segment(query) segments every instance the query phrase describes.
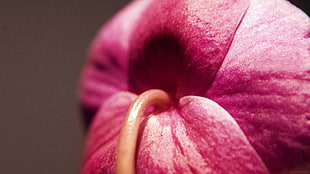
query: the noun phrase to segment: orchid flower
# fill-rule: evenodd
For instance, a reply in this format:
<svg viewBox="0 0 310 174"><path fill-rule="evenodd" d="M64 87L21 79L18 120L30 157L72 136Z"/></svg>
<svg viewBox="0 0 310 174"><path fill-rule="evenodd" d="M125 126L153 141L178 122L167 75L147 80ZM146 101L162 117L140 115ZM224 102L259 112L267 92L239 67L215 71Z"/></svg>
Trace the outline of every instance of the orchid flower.
<svg viewBox="0 0 310 174"><path fill-rule="evenodd" d="M285 0L136 0L129 4L100 30L89 51L87 63L82 74L80 99L87 119L90 123L81 174L106 173L208 173L216 174L291 173L310 170L310 20L308 16Z"/></svg>

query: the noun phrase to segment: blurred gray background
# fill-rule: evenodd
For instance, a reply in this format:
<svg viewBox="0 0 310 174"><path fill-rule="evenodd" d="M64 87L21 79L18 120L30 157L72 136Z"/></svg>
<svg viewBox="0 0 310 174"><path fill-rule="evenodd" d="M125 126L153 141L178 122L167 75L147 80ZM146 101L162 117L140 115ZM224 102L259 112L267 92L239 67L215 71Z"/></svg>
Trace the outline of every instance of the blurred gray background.
<svg viewBox="0 0 310 174"><path fill-rule="evenodd" d="M53 0L49 1L31 0L26 1L18 0L1 0L0 5L0 174L73 174L78 173L80 167L85 134L77 100L77 86L79 76L88 46L98 29L117 11L130 0ZM309 0L295 0L296 3L309 13Z"/></svg>
<svg viewBox="0 0 310 174"><path fill-rule="evenodd" d="M74 174L79 172L85 135L77 101L77 89L78 79L88 46L99 28L117 11L130 0L53 0L49 1L35 0L24 1L20 0L0 0L0 174Z"/></svg>

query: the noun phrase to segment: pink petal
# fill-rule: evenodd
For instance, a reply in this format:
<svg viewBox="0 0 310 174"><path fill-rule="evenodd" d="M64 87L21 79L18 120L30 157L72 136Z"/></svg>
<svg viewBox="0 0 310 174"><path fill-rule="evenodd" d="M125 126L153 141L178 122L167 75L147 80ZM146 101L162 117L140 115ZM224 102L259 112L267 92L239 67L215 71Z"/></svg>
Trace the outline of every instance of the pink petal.
<svg viewBox="0 0 310 174"><path fill-rule="evenodd" d="M87 56L88 58L82 74L80 94L80 98L88 121L91 120L99 107L105 100L114 94L121 91L127 91L129 87L128 82L129 78L128 73L129 47L130 43L129 39L133 31L134 32L137 21L141 15L141 13L149 3L149 1L139 0L133 2L130 4L104 26L102 30L98 33Z"/></svg>
<svg viewBox="0 0 310 174"><path fill-rule="evenodd" d="M141 136L138 142L137 163L137 173L210 173L217 174L221 173L229 174L268 173L267 169L235 121L225 110L215 103L205 98L192 96L182 98L178 107L172 108L166 112L152 116L144 121L143 128L140 133ZM121 121L125 116L124 110L128 109L129 106L134 97L132 94L124 93L113 97L103 105L101 111L97 114L96 119L89 135L88 150L86 153L86 161L82 173L114 173L115 167L115 152Z"/></svg>
<svg viewBox="0 0 310 174"><path fill-rule="evenodd" d="M234 117L252 145L272 172L287 171L310 163L310 109L310 85L310 64L309 17L286 2L279 0L252 0L250 6L241 23L241 19L248 7L247 3L238 1L230 7L221 1L212 1L224 5L214 9L208 5L209 1L193 1L193 6L182 1L157 1L150 5L153 1L139 0L134 2L108 23L98 35L89 54L90 59L84 71L82 83L81 96L82 104L87 113L93 114L107 99L120 91L131 91L139 93L146 89L159 87L173 93L178 97L188 94L193 94L206 96L217 102ZM91 141L96 141L96 134L92 133L93 137ZM114 151L109 151L112 160ZM137 60L135 55L144 56ZM144 62L149 55L150 62ZM163 12L154 7L162 7ZM236 34L231 46L231 38ZM116 139L112 137L111 141L115 143ZM124 118L116 117L120 119L117 124ZM143 69L140 64L148 68ZM141 49L141 44L146 47ZM152 12L155 14L145 15ZM220 69L215 78L218 68ZM216 81L212 84L214 77Z"/></svg>
<svg viewBox="0 0 310 174"><path fill-rule="evenodd" d="M272 172L288 171L301 166L309 166L310 160L310 55L310 18L287 2L278 0L271 1L267 0L252 0L249 8L236 34L233 42L213 85L206 94L206 96L217 102L234 117L255 149Z"/></svg>
<svg viewBox="0 0 310 174"><path fill-rule="evenodd" d="M222 0L212 1L198 0L194 1L176 0L157 0L152 2L143 14L142 18L138 22L137 27L131 39L130 76L130 90L136 93L140 93L148 89L157 88L162 89L179 98L186 95L192 94L196 95L204 93L206 89L210 86L215 76L217 71L221 65L232 41L235 32L249 4L248 0Z"/></svg>
<svg viewBox="0 0 310 174"><path fill-rule="evenodd" d="M191 96L182 98L178 107L172 109L167 112L154 116L148 119L141 139L137 160L138 173L205 173L220 174L218 173L228 174L269 173L260 158L252 147L243 133L235 121L225 110L215 103L205 98Z"/></svg>
<svg viewBox="0 0 310 174"><path fill-rule="evenodd" d="M156 0L143 1L139 0L133 2L107 24L97 36L90 50L88 62L84 70L81 85L81 101L86 114L92 116L96 111L101 103L110 96L120 91L131 91L138 94L148 89L155 88L163 89L179 98L185 95L192 94L198 95L203 93L211 84L217 71L225 57L233 38L233 36L248 6L248 0L230 0L204 1L202 0L189 2L184 0Z"/></svg>
<svg viewBox="0 0 310 174"><path fill-rule="evenodd" d="M97 173L97 171L105 171L102 173L115 173L116 149L117 144L121 127L124 120L129 107L136 97L136 95L126 92L120 92L110 97L105 103L101 105L100 109L96 115L94 120L89 130L87 138L86 150L84 156L84 162L81 174L90 174Z"/></svg>

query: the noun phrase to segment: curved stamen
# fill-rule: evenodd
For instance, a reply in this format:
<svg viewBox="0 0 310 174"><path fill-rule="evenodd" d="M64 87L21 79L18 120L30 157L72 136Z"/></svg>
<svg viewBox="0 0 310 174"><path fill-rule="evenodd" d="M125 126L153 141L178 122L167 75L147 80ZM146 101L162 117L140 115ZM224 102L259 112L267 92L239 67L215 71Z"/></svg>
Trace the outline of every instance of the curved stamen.
<svg viewBox="0 0 310 174"><path fill-rule="evenodd" d="M138 136L138 132L141 121L141 119L145 114L146 110L151 106L155 106L163 110L168 108L171 103L171 99L167 93L161 90L157 89L153 89L145 92L138 96L138 97L131 105L127 114L121 130L119 141L117 148L116 169L117 174L135 174L135 163L136 145Z"/></svg>

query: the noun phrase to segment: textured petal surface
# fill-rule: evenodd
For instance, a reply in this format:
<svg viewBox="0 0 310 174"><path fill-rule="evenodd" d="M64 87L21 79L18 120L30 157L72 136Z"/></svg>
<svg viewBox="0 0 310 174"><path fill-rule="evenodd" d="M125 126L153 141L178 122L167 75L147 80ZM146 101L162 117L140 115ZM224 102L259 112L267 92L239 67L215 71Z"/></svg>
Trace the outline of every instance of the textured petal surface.
<svg viewBox="0 0 310 174"><path fill-rule="evenodd" d="M101 107L90 130L83 173L94 173L98 171L110 173L114 173L115 151L120 127L126 112L135 95L119 91L130 91L138 94L149 88L161 88L178 98L190 94L201 95L214 101L226 110L206 99L196 98L182 98L181 106L164 114L152 117L147 121L140 139L138 172L154 173L150 169L164 173L168 171L199 172L206 166L212 171L222 172L225 167L218 161L242 161L249 166L236 165L231 168L240 173L266 173L256 151L272 173L291 172L297 168L309 168L310 159L310 18L287 2L282 0L251 0L249 5L247 0L227 1L191 1L137 0L132 3L106 25L98 35L90 51L88 64L84 70L81 91L81 100L86 113L92 115ZM229 147L221 141L229 131L233 133L226 138L233 146L236 135L240 135L236 141L243 146L236 150L241 152L227 155L227 151L236 147ZM192 100L201 104L184 104ZM223 153L218 153L221 149L216 146L223 147ZM213 129L204 128L207 124ZM209 114L201 116L202 111ZM248 159L243 154L250 154ZM220 124L223 120L227 125ZM162 146L167 147L161 151Z"/></svg>
<svg viewBox="0 0 310 174"><path fill-rule="evenodd" d="M156 88L165 90L179 98L185 95L191 94L195 95L202 94L211 84L228 50L233 38L233 36L249 4L247 0L225 0L209 1L199 0L195 1L183 0L138 0L133 2L123 10L106 25L98 34L91 48L88 56L89 58L84 70L81 85L81 99L83 108L86 112L89 121L100 105L105 99L119 91L131 91L138 94L148 89Z"/></svg>
<svg viewBox="0 0 310 174"><path fill-rule="evenodd" d="M88 59L82 75L81 83L80 96L83 108L86 112L86 120L90 120L102 103L108 98L117 92L128 90L128 71L129 49L130 44L129 39L136 26L137 21L145 7L148 5L149 1L145 0L139 0L131 3L110 21L105 26L97 35L92 45L88 55Z"/></svg>
<svg viewBox="0 0 310 174"><path fill-rule="evenodd" d="M213 85L208 91L206 96L217 102L231 114L236 120L248 138L250 142L262 158L269 169L273 172L292 170L299 166L309 166L310 156L310 37L310 22L309 17L304 14L299 10L291 6L288 2L277 0L272 1L264 0L252 0L251 5L242 22L236 34L233 42Z"/></svg>
<svg viewBox="0 0 310 174"><path fill-rule="evenodd" d="M228 174L268 173L268 171L254 149L252 147L238 125L234 120L225 110L215 103L205 98L194 96L182 98L178 107L174 107L167 111L157 115L153 115L144 120L142 128L140 131L141 136L138 142L137 163L137 173L197 173ZM128 109L130 102L134 99L134 95L127 93L123 93L112 97L102 108L103 112L99 112L90 132L88 144L87 159L82 173L114 173L115 167L115 152L121 120L125 117L124 110Z"/></svg>
<svg viewBox="0 0 310 174"><path fill-rule="evenodd" d="M222 108L214 102L205 98L190 96L181 98L179 106L161 114L153 116L148 119L140 142L137 165L139 173L192 173L229 174L268 173L268 171L233 118Z"/></svg>
<svg viewBox="0 0 310 174"><path fill-rule="evenodd" d="M149 8L143 13L143 17L138 22L136 30L132 38L131 43L130 67L129 71L130 79L130 90L136 93L140 93L148 89L156 88L165 90L179 98L186 95L196 95L204 93L206 89L210 86L228 50L234 35L242 18L246 11L249 4L248 0L219 0L215 1L197 0L193 1L187 0L156 0L151 3Z"/></svg>
<svg viewBox="0 0 310 174"><path fill-rule="evenodd" d="M120 132L121 127L124 120L129 107L136 97L136 95L126 92L121 92L112 96L103 104L101 106L89 130L84 158L84 162L81 174L92 174L100 172L103 173L115 173L116 149Z"/></svg>

